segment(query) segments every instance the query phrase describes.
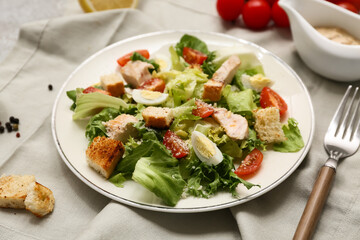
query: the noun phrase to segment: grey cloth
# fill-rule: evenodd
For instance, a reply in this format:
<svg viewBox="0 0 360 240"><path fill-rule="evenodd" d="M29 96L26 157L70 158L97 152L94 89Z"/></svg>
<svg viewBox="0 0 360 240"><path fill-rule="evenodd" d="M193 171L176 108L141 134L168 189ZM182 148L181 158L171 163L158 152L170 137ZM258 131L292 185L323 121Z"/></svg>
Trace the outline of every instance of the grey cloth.
<svg viewBox="0 0 360 240"><path fill-rule="evenodd" d="M75 15L28 24L22 27L16 47L0 65L0 121L4 122L12 115L20 118L20 138L16 138L14 133L0 134L0 174L34 174L39 182L53 190L56 200L54 212L42 219L38 219L28 212L22 210L0 209L0 239L199 239L291 239L295 230L319 170L327 156L323 148L323 138L331 118L348 84L332 82L317 75L307 68L296 53L289 30L272 27L263 31L252 31L244 28L241 22L233 23L224 23L216 14L214 1L172 1L142 0L137 10L116 10L98 13ZM130 207L114 202L94 191L79 180L65 165L57 152L52 138L50 122L51 112L57 92L72 71L84 60L95 52L112 43L139 34L168 29L197 29L207 31L221 32L253 42L271 51L280 57L294 69L302 79L310 92L314 105L316 120L316 130L312 148L302 164L287 180L268 193L252 201L232 208L206 213L180 214L159 213ZM359 153L340 163L336 178L315 234L314 239L358 239L360 218L360 205L358 205L360 177ZM53 84L53 91L48 91L48 84Z"/></svg>

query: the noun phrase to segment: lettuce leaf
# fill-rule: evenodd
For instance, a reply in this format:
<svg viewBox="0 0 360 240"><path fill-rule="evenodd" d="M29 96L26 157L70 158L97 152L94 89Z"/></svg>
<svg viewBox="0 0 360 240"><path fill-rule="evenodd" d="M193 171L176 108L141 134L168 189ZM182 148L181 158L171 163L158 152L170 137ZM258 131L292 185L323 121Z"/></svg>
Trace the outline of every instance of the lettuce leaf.
<svg viewBox="0 0 360 240"><path fill-rule="evenodd" d="M191 35L186 34L182 36L180 40L175 46L176 52L178 56L182 56L183 54L183 49L184 47L188 47L199 51L206 54L209 54L209 51L207 46L206 43L196 37Z"/></svg>
<svg viewBox="0 0 360 240"><path fill-rule="evenodd" d="M172 45L169 49L170 54L171 58L172 65L172 69L179 71L183 71L188 65L179 55L178 56L175 49Z"/></svg>
<svg viewBox="0 0 360 240"><path fill-rule="evenodd" d="M100 93L96 92L84 94L82 93L81 89L77 89L76 92L77 92L76 107L74 111L73 118L73 120L76 120L85 118L96 114L100 112L102 109L107 107L119 109L121 107L127 108L128 104L124 101L122 99L110 96Z"/></svg>
<svg viewBox="0 0 360 240"><path fill-rule="evenodd" d="M143 157L138 160L136 164L135 169L132 176L132 179L142 185L164 201L164 203L170 206L175 206L180 199L185 185L185 181L181 177L179 169L178 160L171 156L170 152L165 148L156 144L153 148L152 153L149 157Z"/></svg>
<svg viewBox="0 0 360 240"><path fill-rule="evenodd" d="M233 171L235 168L233 164L233 158L225 154L223 161L219 164L215 166L210 166L206 164L199 160L192 149L190 155L180 163L181 165L180 167L182 176L187 179L187 183L186 192L191 195L198 197L208 198L217 192L221 190L226 191L232 193L233 196L237 197L236 187L238 186L239 182L249 189L254 186L258 186L239 178Z"/></svg>
<svg viewBox="0 0 360 240"><path fill-rule="evenodd" d="M257 106L254 101L253 95L253 91L250 89L245 89L247 90L237 92L233 91L230 92L226 97L227 104L231 112L245 116L252 116L252 111L257 108Z"/></svg>
<svg viewBox="0 0 360 240"><path fill-rule="evenodd" d="M203 89L203 84L208 81L207 77L208 76L198 69L191 69L187 68L182 72L173 72L170 78L166 79L167 83L165 91L170 95L164 106L173 108L179 106L186 102L191 98L201 98ZM163 77L167 75L162 74Z"/></svg>
<svg viewBox="0 0 360 240"><path fill-rule="evenodd" d="M287 140L283 142L274 144L273 146L273 150L280 152L296 152L300 150L304 147L304 143L296 120L292 118L288 118L288 124L283 126L282 128Z"/></svg>
<svg viewBox="0 0 360 240"><path fill-rule="evenodd" d="M196 98L194 98L177 107L172 109L174 120L170 128L170 129L174 130L175 127L178 126L179 123L184 120L199 120L202 118L192 114L192 110L196 108L195 99Z"/></svg>

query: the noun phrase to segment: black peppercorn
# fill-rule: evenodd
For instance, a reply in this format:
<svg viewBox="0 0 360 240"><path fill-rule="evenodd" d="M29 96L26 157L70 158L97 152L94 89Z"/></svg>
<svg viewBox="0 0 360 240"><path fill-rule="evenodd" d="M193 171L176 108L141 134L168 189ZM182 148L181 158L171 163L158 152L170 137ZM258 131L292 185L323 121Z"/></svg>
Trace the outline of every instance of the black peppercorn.
<svg viewBox="0 0 360 240"><path fill-rule="evenodd" d="M4 133L5 129L3 126L0 126L0 134Z"/></svg>
<svg viewBox="0 0 360 240"><path fill-rule="evenodd" d="M5 125L6 128L8 132L12 132L12 126L10 122L6 122Z"/></svg>
<svg viewBox="0 0 360 240"><path fill-rule="evenodd" d="M53 89L53 87L50 83L48 86L49 91L52 91Z"/></svg>

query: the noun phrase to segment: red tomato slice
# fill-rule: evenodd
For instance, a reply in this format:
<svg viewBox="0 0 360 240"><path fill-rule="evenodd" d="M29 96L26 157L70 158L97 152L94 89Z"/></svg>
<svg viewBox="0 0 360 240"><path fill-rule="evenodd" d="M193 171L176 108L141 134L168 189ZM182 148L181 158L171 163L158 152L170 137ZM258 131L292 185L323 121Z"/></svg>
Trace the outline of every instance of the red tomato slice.
<svg viewBox="0 0 360 240"><path fill-rule="evenodd" d="M281 116L283 116L286 112L288 107L287 106L286 102L274 91L268 87L264 87L260 94L260 104L262 108L271 107L275 107L279 109L280 115Z"/></svg>
<svg viewBox="0 0 360 240"><path fill-rule="evenodd" d="M138 88L139 89L151 90L152 91L164 92L165 88L165 84L166 85L164 80L159 78L153 78L151 79L146 81L141 84Z"/></svg>
<svg viewBox="0 0 360 240"><path fill-rule="evenodd" d="M100 89L99 89L91 86L83 90L84 95L85 94L90 93L97 92L107 95L111 96L110 92Z"/></svg>
<svg viewBox="0 0 360 240"><path fill-rule="evenodd" d="M214 109L211 105L204 102L200 100L196 100L195 103L197 107L197 108L192 110L192 114L199 117L204 118L208 117L212 115L214 111Z"/></svg>
<svg viewBox="0 0 360 240"><path fill-rule="evenodd" d="M186 62L190 64L197 64L202 65L205 60L207 59L207 55L199 51L188 47L184 47L183 50L183 57Z"/></svg>
<svg viewBox="0 0 360 240"><path fill-rule="evenodd" d="M236 174L241 178L241 177L251 174L255 172L259 169L263 159L263 154L256 148L250 152L241 163L239 167L233 172Z"/></svg>
<svg viewBox="0 0 360 240"><path fill-rule="evenodd" d="M130 61L130 57L132 56L134 52L137 52L143 56L147 59L149 59L150 55L148 51L149 50L142 49L141 50L137 50L124 55L125 56L120 57L117 61L120 66L122 66L126 65L126 63Z"/></svg>
<svg viewBox="0 0 360 240"><path fill-rule="evenodd" d="M189 149L186 143L178 136L173 132L169 130L165 133L163 140L163 143L167 149L169 149L172 153L173 156L178 159L187 156L189 153Z"/></svg>

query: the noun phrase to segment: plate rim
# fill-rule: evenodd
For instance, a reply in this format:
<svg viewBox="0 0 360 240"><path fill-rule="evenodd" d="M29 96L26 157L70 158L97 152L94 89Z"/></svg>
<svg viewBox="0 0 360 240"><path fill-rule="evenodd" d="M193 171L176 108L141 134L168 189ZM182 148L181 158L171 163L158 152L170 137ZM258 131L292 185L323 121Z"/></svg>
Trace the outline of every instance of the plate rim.
<svg viewBox="0 0 360 240"><path fill-rule="evenodd" d="M304 83L298 75L288 64L275 54L256 44L247 40L235 37L227 34L209 31L193 30L180 29L178 30L173 30L159 31L142 34L127 38L113 43L106 47L101 49L82 61L80 65L75 68L62 85L57 95L53 106L51 118L51 128L53 139L59 154L67 166L81 181L94 190L103 195L113 200L130 206L152 211L174 213L183 213L208 212L233 207L242 204L258 197L268 192L278 186L284 181L295 171L305 158L309 151L313 140L315 129L315 116L312 101L309 93ZM202 207L182 208L175 208L164 205L164 206L144 204L120 197L96 185L80 173L71 163L67 158L61 147L60 143L57 137L56 128L56 111L60 100L68 83L73 77L83 66L96 57L109 49L119 45L139 39L160 35L174 34L177 33L200 34L217 36L235 40L235 41L249 45L254 47L264 54L269 55L281 63L297 80L306 96L307 99L310 104L311 122L310 132L307 143L304 147L303 151L293 166L288 171L275 181L268 186L257 192L240 199L235 199L229 202L216 205Z"/></svg>

